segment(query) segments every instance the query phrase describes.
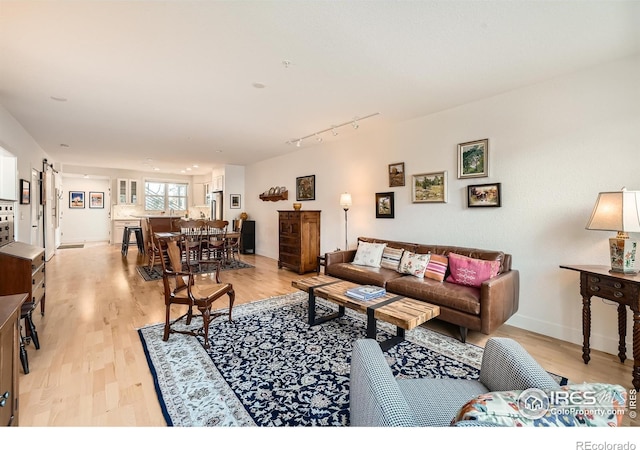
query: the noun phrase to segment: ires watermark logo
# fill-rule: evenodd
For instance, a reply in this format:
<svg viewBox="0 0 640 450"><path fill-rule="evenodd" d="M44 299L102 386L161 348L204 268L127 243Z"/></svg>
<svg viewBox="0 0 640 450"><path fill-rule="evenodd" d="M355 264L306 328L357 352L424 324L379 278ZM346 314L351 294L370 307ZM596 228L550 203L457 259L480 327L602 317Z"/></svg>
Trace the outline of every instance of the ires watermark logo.
<svg viewBox="0 0 640 450"><path fill-rule="evenodd" d="M538 419L548 414L559 415L607 416L620 415L624 415L625 411L624 408L616 408L612 406L613 402L610 394L602 391L566 391L562 390L546 392L540 389L532 388L523 391L518 398L518 404L519 412L525 417L531 419Z"/></svg>

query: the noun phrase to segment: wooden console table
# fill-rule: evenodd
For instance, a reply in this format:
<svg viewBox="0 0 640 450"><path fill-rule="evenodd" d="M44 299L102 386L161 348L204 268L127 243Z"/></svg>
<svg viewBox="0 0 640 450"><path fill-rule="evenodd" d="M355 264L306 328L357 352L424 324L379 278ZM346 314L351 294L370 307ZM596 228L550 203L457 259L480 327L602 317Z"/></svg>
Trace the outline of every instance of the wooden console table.
<svg viewBox="0 0 640 450"><path fill-rule="evenodd" d="M640 276L609 272L609 266L591 265L560 265L560 268L578 271L580 275L580 291L583 303L583 361L587 364L590 358L591 301L591 297L595 296L618 303L618 316L619 349L618 357L622 363L626 358L626 326L627 322L626 305L633 311L633 351L634 365L632 373L633 379L632 383L635 389L640 389Z"/></svg>

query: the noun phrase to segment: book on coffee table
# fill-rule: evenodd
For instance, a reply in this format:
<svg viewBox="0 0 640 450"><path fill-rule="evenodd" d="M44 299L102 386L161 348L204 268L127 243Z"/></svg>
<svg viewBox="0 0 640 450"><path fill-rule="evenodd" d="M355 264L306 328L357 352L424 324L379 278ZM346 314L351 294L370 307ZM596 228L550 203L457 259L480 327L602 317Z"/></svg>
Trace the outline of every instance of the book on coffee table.
<svg viewBox="0 0 640 450"><path fill-rule="evenodd" d="M382 296L386 294L385 288L377 286L369 285L363 285L365 286L360 286L346 290L345 295L352 298L364 301L374 299Z"/></svg>

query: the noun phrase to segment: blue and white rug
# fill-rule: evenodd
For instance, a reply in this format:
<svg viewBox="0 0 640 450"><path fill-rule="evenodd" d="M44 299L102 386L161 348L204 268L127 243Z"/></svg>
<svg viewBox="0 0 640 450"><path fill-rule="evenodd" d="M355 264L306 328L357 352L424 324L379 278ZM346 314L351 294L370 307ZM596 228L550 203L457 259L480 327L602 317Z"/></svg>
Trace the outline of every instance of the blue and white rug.
<svg viewBox="0 0 640 450"><path fill-rule="evenodd" d="M364 315L348 310L344 317L311 327L307 323L307 295L302 291L234 307L232 324L223 316L216 319L210 328L210 347L207 352L202 345L202 338L173 333L167 342L162 341L163 324L144 327L139 332L167 424L173 426L348 426L350 356L352 341L365 337L366 319ZM434 377L478 379L483 349L420 327L406 333L406 340L388 351L386 355L395 376L411 378ZM395 334L395 327L379 322L378 341L386 339ZM335 305L319 299L317 306L318 316L335 312Z"/></svg>

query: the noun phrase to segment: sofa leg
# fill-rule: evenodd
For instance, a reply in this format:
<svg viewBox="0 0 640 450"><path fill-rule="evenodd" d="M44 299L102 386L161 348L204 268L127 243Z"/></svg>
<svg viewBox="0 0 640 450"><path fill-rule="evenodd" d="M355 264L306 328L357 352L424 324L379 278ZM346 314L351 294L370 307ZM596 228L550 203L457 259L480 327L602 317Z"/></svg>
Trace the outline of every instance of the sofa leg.
<svg viewBox="0 0 640 450"><path fill-rule="evenodd" d="M459 328L461 339L460 339L462 343L466 343L467 333L468 329L465 327L460 326Z"/></svg>

